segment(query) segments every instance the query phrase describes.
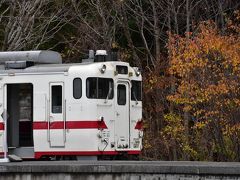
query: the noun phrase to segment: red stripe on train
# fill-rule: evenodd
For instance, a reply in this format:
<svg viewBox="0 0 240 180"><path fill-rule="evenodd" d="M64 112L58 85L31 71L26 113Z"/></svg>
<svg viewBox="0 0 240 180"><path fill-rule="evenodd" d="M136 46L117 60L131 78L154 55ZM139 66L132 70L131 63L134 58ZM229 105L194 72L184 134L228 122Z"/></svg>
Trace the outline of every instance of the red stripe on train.
<svg viewBox="0 0 240 180"><path fill-rule="evenodd" d="M67 121L66 124L66 129L107 129L107 127L104 121ZM33 130L44 130L48 129L48 123L49 122L45 122L38 121L34 122L33 123ZM63 129L64 127L64 123L61 121L54 121L56 122L52 122L49 124L50 126L49 128L52 129ZM0 122L0 130L4 130L4 123L2 122Z"/></svg>
<svg viewBox="0 0 240 180"><path fill-rule="evenodd" d="M143 121L141 120L137 122L135 128L135 129L142 130L143 130Z"/></svg>
<svg viewBox="0 0 240 180"><path fill-rule="evenodd" d="M0 130L4 130L4 123L2 122L0 122Z"/></svg>
<svg viewBox="0 0 240 180"><path fill-rule="evenodd" d="M51 152L53 151L49 152L35 152L35 158L38 159L42 157L43 156L48 156L55 155L53 156L68 155L74 155L85 156L89 156L106 155L118 155L122 153L126 153L130 155L139 155L141 151L136 150L133 150L129 151L119 151L121 152L117 151L63 151Z"/></svg>
<svg viewBox="0 0 240 180"><path fill-rule="evenodd" d="M67 151L47 152L35 152L34 156L35 156L36 159L42 158L40 157L45 156L53 156L70 155L74 155L85 156L89 156L106 155L118 155L122 153L126 153L130 155L138 155L142 152L138 150L131 150L129 151L119 151L121 152L115 151ZM0 152L0 157L2 158L4 156L4 152Z"/></svg>
<svg viewBox="0 0 240 180"><path fill-rule="evenodd" d="M107 129L107 127L104 121L66 121L66 129ZM33 129L36 130L41 130L48 129L48 122L44 122L36 121L38 122L33 122ZM63 129L64 127L64 123L61 121L50 122L49 127L51 129Z"/></svg>

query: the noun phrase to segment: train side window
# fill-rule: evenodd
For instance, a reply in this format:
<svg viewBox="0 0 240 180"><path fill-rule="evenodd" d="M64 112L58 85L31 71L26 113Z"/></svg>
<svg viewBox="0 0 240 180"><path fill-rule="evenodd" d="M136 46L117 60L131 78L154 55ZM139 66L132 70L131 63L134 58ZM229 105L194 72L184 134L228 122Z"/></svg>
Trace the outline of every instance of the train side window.
<svg viewBox="0 0 240 180"><path fill-rule="evenodd" d="M62 113L62 86L60 85L55 85L51 86L52 90L51 88L52 96L52 113Z"/></svg>
<svg viewBox="0 0 240 180"><path fill-rule="evenodd" d="M87 78L86 83L86 94L88 98L97 99L107 99L105 98L112 99L113 97L113 80L109 78L94 78L90 77L92 78Z"/></svg>
<svg viewBox="0 0 240 180"><path fill-rule="evenodd" d="M138 101L142 101L142 82L140 81L132 80L131 83L132 83L131 92L131 100L136 101L136 100Z"/></svg>
<svg viewBox="0 0 240 180"><path fill-rule="evenodd" d="M75 78L73 81L73 97L76 99L80 99L82 96L82 80L79 78Z"/></svg>
<svg viewBox="0 0 240 180"><path fill-rule="evenodd" d="M117 99L118 105L125 105L126 103L126 86L124 85L118 85L117 90Z"/></svg>

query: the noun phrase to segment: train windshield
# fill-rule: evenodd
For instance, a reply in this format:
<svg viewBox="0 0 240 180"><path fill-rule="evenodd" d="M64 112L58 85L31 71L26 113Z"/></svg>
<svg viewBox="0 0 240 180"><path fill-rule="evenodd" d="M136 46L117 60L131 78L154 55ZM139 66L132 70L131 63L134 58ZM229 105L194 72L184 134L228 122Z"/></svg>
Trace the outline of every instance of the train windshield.
<svg viewBox="0 0 240 180"><path fill-rule="evenodd" d="M131 92L131 100L134 101L142 101L142 82L140 81L132 80L131 83L132 83Z"/></svg>
<svg viewBox="0 0 240 180"><path fill-rule="evenodd" d="M113 79L107 78L87 78L86 84L87 86L87 90L86 88L87 93L87 97L89 98L98 99L104 99L108 98L109 99L113 99Z"/></svg>

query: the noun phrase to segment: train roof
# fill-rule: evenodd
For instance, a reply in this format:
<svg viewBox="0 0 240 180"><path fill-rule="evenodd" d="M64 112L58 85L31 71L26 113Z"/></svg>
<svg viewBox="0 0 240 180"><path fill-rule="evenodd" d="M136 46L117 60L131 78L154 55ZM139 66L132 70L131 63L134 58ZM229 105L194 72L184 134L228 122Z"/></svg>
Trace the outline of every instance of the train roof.
<svg viewBox="0 0 240 180"><path fill-rule="evenodd" d="M75 63L57 64L41 64L32 66L22 69L5 69L5 67L4 65L0 65L0 75L15 73L22 73L26 74L31 73L47 73L45 72L54 73L61 73L68 72L70 68L70 67L74 67L79 66L79 67L89 65L100 64L104 63L107 64L111 63L122 64L127 64L129 63L118 61L109 61L107 62L93 62Z"/></svg>
<svg viewBox="0 0 240 180"><path fill-rule="evenodd" d="M129 63L125 62L119 61L117 54L113 52L109 54L107 54L106 50L97 50L95 55L93 50L89 50L89 57L86 59L82 59L82 63L72 63L62 64L62 58L60 54L56 52L52 51L18 51L0 52L0 76L28 75L47 74L64 74L70 72L72 73L80 71L89 71L90 74L93 68L93 72L97 69L101 68L104 65L108 66L108 69L117 70L122 72L124 67L120 66L126 66L130 68ZM135 72L139 71L137 67L132 67ZM115 65L120 65L117 67L115 69Z"/></svg>

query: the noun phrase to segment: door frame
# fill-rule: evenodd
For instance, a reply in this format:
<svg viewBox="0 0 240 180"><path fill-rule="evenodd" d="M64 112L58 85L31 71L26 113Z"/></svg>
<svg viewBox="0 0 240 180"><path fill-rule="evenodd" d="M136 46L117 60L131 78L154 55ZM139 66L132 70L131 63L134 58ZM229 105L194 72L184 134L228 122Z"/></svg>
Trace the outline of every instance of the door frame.
<svg viewBox="0 0 240 180"><path fill-rule="evenodd" d="M123 105L119 105L118 102L118 85L122 85L121 84L125 86L126 88L126 105L123 106L128 106L124 108L126 108L128 113L127 118L128 119L127 124L128 122L127 129L128 127L127 136L127 140L128 148L118 148L118 142L120 138L121 137L117 134L118 139L115 139L116 144L117 142L116 149L116 150L121 151L127 149L131 148L130 147L130 140L131 136L130 129L130 94L131 96L130 92L131 84L129 80L123 79L118 79L116 83L116 96L115 100L116 114L115 113L116 117L116 121L119 121L117 120L118 116L117 118L118 111L118 107ZM115 130L115 135L116 133L116 128Z"/></svg>
<svg viewBox="0 0 240 180"><path fill-rule="evenodd" d="M50 147L65 147L66 137L66 106L65 93L65 89L64 82L62 81L52 81L54 82L49 82L49 91L48 110L47 120L48 128L48 139ZM60 113L53 113L52 105L52 87L54 86L58 86L59 84L62 88L62 100L61 104L62 106L61 108L62 112ZM62 138L59 137L63 136L62 137Z"/></svg>
<svg viewBox="0 0 240 180"><path fill-rule="evenodd" d="M8 127L7 132L8 130L7 136L10 136L11 139L7 139L8 146L12 148L32 147L34 146L33 133L33 115L34 111L33 107L34 95L33 96L34 91L34 87L33 83L29 82L19 82L17 83L8 83L4 84L4 94L4 107L3 107L6 111L6 117L7 117L6 121ZM21 107L25 107L20 104L21 100L20 97L22 97L26 98L27 96L21 96L21 95L24 91L29 96L30 94L30 105L26 107L30 107L29 111L26 111L31 114L28 118L28 122L23 119L23 121L19 121L21 120L22 111ZM13 141L12 136L16 138ZM25 137L29 137L26 141ZM21 129L22 126L25 129Z"/></svg>

